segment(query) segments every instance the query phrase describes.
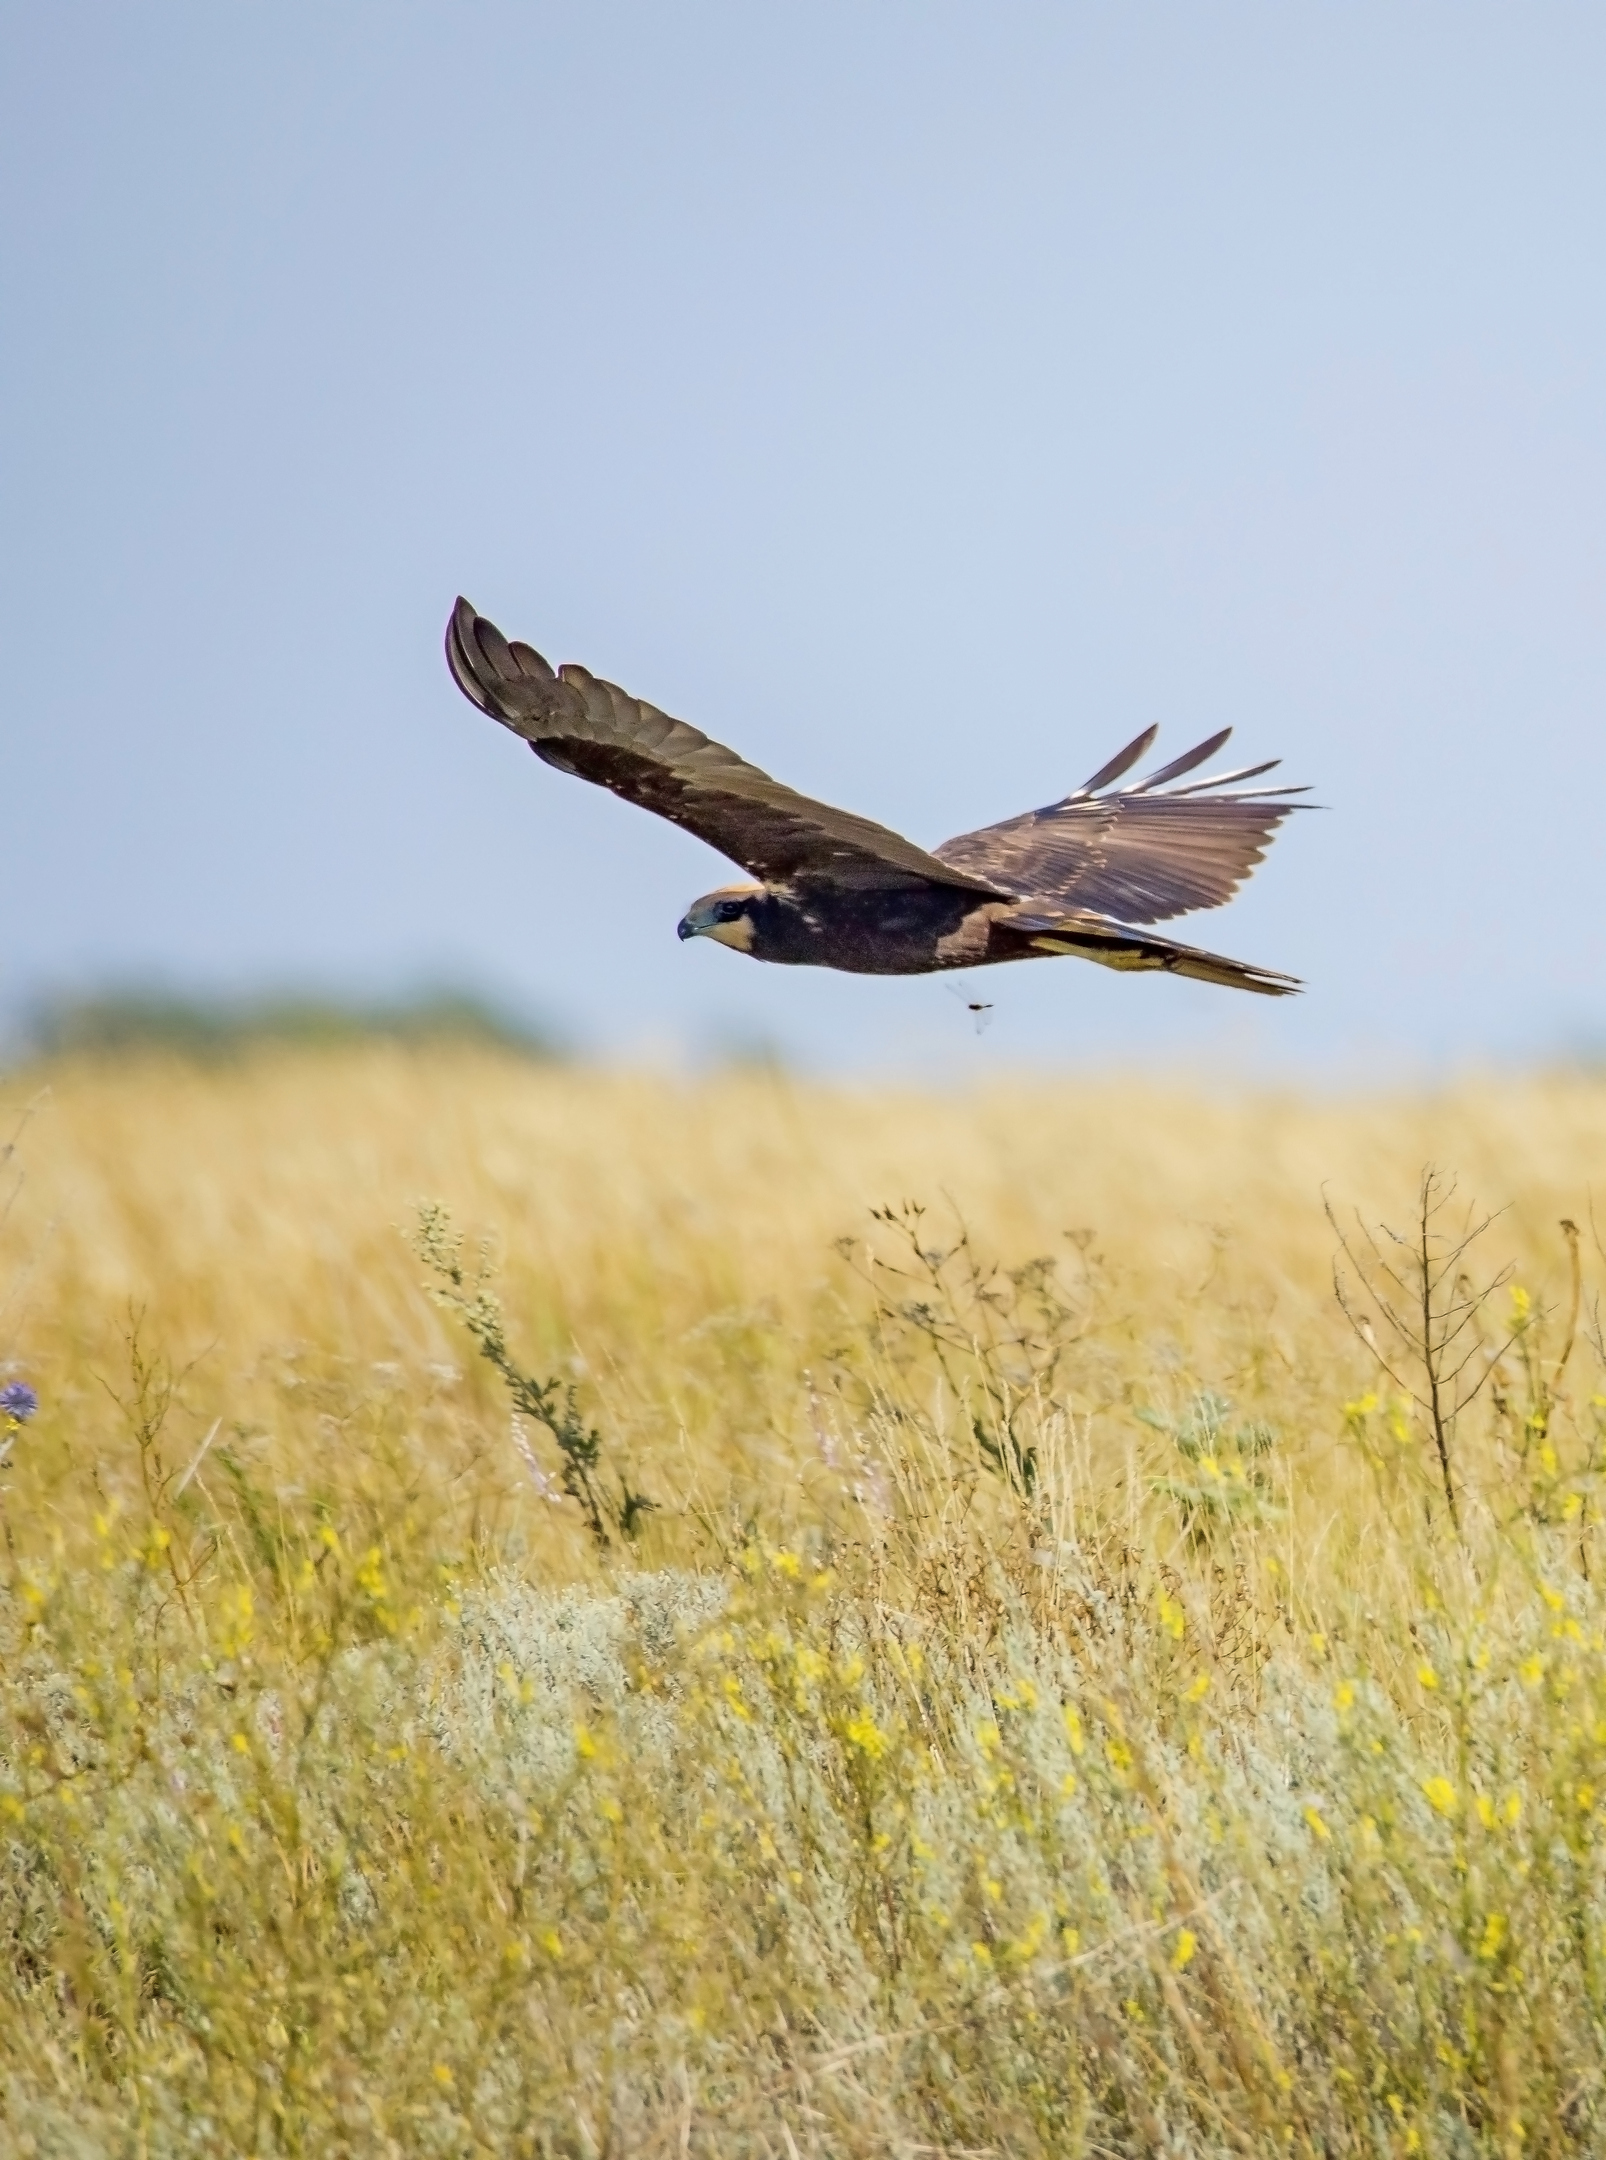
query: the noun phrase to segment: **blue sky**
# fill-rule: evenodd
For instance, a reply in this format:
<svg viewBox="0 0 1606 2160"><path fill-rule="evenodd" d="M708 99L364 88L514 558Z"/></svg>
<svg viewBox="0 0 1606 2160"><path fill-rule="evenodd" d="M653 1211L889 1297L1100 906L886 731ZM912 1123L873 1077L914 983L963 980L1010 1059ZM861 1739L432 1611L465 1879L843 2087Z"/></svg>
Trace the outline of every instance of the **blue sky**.
<svg viewBox="0 0 1606 2160"><path fill-rule="evenodd" d="M1606 1040L1598 827L1606 783L1606 132L1600 124L1606 17L1590 6L1386 5L449 5L93 6L5 7L0 102L0 521L7 893L0 1008L56 987L136 980L223 991L289 983L373 994L425 979L479 983L622 1055L765 1041L827 1068L1085 1059L1353 1074L1549 1053ZM979 1043L940 988L772 969L673 935L683 904L725 876L701 844L541 766L452 691L439 640L457 590L556 660L581 659L788 779L928 841L1059 795L1151 720L1172 752L1231 721L1243 758L1280 754L1328 809L1293 822L1242 899L1179 934L1309 980L1289 1005L1056 962L993 973L997 1021Z"/></svg>

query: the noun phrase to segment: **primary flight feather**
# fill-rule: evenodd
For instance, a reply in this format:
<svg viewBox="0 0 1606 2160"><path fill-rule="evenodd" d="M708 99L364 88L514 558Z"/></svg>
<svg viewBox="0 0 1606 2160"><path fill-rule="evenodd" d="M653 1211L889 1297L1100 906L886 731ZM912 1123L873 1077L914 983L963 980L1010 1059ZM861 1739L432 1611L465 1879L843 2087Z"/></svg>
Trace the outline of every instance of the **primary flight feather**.
<svg viewBox="0 0 1606 2160"><path fill-rule="evenodd" d="M679 936L708 936L758 959L875 974L913 974L1067 953L1127 970L1159 970L1271 996L1299 989L1294 978L1177 943L1140 927L1225 902L1252 871L1301 790L1233 787L1272 769L1275 760L1207 780L1177 784L1224 745L1227 729L1136 785L1115 786L1147 753L1156 731L1146 730L1079 789L1049 806L955 838L928 852L877 823L800 795L693 728L571 663L556 670L529 645L510 640L460 598L447 627L446 655L453 678L472 704L527 740L544 762L600 785L696 834L759 881L705 895L685 913Z"/></svg>

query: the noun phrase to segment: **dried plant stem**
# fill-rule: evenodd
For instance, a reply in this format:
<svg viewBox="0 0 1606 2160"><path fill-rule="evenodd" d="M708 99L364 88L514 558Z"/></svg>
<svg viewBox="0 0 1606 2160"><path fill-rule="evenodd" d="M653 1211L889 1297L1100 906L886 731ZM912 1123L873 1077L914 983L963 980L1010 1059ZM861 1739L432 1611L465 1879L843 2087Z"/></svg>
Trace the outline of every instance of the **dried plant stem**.
<svg viewBox="0 0 1606 2160"><path fill-rule="evenodd" d="M1333 1290L1343 1316L1378 1367L1424 1414L1432 1434L1447 1512L1458 1538L1463 1528L1452 1461L1452 1436L1456 1420L1483 1388L1518 1331L1512 1330L1492 1356L1484 1347L1478 1320L1489 1298L1511 1278L1508 1266L1478 1289L1464 1263L1497 1217L1470 1208L1459 1227L1446 1231L1442 1221L1456 1194L1456 1181L1429 1164L1421 1174L1413 1229L1408 1237L1382 1224L1374 1232L1357 1214L1353 1233L1342 1226L1329 1200L1324 1205L1340 1249L1333 1263Z"/></svg>

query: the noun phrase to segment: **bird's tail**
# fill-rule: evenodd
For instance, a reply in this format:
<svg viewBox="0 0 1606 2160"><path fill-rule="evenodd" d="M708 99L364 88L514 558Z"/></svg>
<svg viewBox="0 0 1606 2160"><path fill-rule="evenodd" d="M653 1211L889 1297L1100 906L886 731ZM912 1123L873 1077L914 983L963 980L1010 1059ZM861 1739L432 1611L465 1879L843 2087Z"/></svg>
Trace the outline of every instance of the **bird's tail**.
<svg viewBox="0 0 1606 2160"><path fill-rule="evenodd" d="M1196 980L1271 996L1297 995L1302 986L1298 979L1095 917L1070 916L1065 918L1014 916L1007 925L1034 952L1077 956L1122 971L1163 971Z"/></svg>

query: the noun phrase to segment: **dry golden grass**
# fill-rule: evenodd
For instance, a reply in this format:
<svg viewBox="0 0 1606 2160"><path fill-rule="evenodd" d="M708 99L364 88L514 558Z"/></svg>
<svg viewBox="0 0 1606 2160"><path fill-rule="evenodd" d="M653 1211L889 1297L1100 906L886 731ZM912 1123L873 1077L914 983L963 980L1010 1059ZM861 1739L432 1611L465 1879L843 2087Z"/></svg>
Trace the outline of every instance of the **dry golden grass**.
<svg viewBox="0 0 1606 2160"><path fill-rule="evenodd" d="M767 1072L686 1081L544 1068L482 1053L375 1048L200 1068L161 1060L13 1074L4 1087L23 1177L6 1220L0 1352L41 1394L7 1471L0 1805L9 1839L4 2090L18 2150L728 2153L1594 2151L1606 2132L1606 1926L1596 1840L1606 1782L1606 1607L1598 1594L1602 1384L1589 1194L1606 1173L1606 1085L1557 1077L1358 1102L1035 1080L952 1097L807 1085ZM1334 1207L1409 1228L1425 1162L1503 1214L1471 1257L1477 1281L1515 1265L1478 1314L1495 1377L1452 1434L1464 1535L1449 1522L1428 1425L1370 1361L1333 1300ZM656 1503L633 1539L589 1537L578 1505L544 1495L512 1436L508 1395L418 1255L421 1201L489 1251L514 1358L573 1387L608 1497L622 1476ZM1567 1361L1567 1217L1582 1225L1585 1297ZM529 1415L523 1440L555 1484L563 1457Z"/></svg>

